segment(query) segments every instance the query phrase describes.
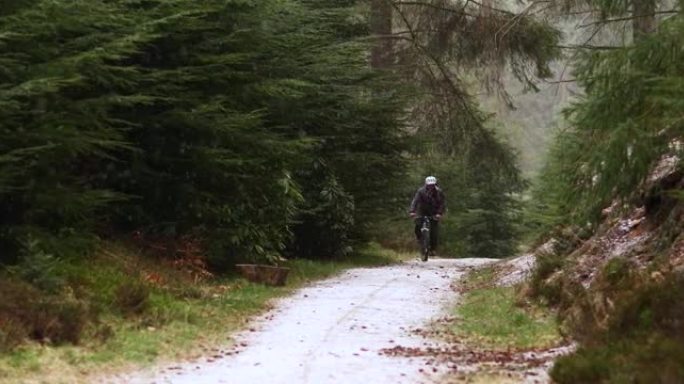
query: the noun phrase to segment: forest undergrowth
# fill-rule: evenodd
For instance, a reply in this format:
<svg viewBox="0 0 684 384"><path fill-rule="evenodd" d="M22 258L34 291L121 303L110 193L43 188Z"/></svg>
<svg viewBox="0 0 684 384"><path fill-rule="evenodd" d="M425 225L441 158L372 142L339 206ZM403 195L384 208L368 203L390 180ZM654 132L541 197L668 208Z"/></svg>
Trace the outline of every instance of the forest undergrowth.
<svg viewBox="0 0 684 384"><path fill-rule="evenodd" d="M577 351L559 359L550 374L554 381L560 383L677 383L684 379L682 319L682 242L684 238L682 141L684 137L684 125L680 115L683 102L684 19L680 13L681 5L646 1L631 3L652 11L666 8L669 16L660 19L635 16L633 7L603 7L603 14L595 16L599 26L608 17L623 16L625 29L612 34L628 38L619 42L612 40L594 41L593 45L608 44L610 48L580 50L576 57L574 75L585 93L566 113L569 127L558 134L547 162L533 191L527 215L538 234L537 263L529 285L529 294L556 308L563 333L579 342Z"/></svg>
<svg viewBox="0 0 684 384"><path fill-rule="evenodd" d="M532 15L497 12L494 16L480 15L480 4L465 2L437 8L431 4L322 0L207 1L179 0L8 0L0 7L0 270L4 301L0 318L0 342L8 353L37 341L46 346L76 346L91 339L82 337L99 312L118 306L121 319L153 309L163 323L167 315L193 317L194 310L179 309L166 295L149 292L145 284L118 285L118 273L101 263L102 253L115 252L120 239L164 244L162 259L198 273L197 279L228 275L237 263L277 264L283 257L306 266L307 260L343 263L372 240L391 238L397 228L410 239L411 223L403 219L409 200L428 174L436 174L447 193L451 212L444 224L444 255L505 257L515 251L520 210L515 194L525 187L512 150L486 124L489 117L482 113L462 80L465 71L487 64L508 67L528 86L549 74L548 63L558 55L558 30ZM509 31L495 43L481 40L474 31L497 31L504 25ZM387 28L405 38L388 39ZM150 270L149 283L158 278Z"/></svg>
<svg viewBox="0 0 684 384"><path fill-rule="evenodd" d="M275 287L249 282L235 273L213 276L209 270L190 255L182 259L169 260L131 245L127 246L110 243L102 246L93 258L86 263L60 264L59 269L39 283L53 284L53 279L60 279L61 288L48 296L22 281L5 275L0 276L0 290L3 300L0 304L0 317L6 321L0 334L0 380L4 383L38 383L50 376L50 383L89 383L101 376L162 363L216 355L217 351L231 348L231 333L245 329L248 319L269 309L271 301L315 280L332 276L347 268L363 266L369 267L393 264L409 257L372 245L341 261L291 260L282 264L290 269L286 287ZM62 341L72 342L53 347L49 345Z"/></svg>

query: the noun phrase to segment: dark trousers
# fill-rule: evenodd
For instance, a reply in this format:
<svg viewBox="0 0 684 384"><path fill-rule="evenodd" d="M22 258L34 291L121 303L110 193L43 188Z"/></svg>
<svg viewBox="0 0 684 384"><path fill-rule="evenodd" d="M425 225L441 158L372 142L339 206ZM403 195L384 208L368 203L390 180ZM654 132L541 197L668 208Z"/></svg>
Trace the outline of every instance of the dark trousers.
<svg viewBox="0 0 684 384"><path fill-rule="evenodd" d="M435 220L431 219L430 222L430 243L432 251L436 250L438 243L438 234L439 222ZM414 231L417 239L420 243L421 238L421 234L422 220L416 218L415 223Z"/></svg>

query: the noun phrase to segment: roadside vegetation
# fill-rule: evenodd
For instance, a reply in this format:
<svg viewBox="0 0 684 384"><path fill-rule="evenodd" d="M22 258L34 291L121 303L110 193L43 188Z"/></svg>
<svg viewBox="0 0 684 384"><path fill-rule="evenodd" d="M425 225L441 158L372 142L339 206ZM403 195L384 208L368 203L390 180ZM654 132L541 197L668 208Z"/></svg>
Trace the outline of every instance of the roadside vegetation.
<svg viewBox="0 0 684 384"><path fill-rule="evenodd" d="M682 333L682 270L684 235L684 167L682 108L684 104L683 59L684 17L681 12L682 3L639 0L618 4L592 1L576 3L566 2L559 12L567 16L579 11L591 14L595 21L584 27L596 33L575 54L574 77L585 94L565 112L567 128L558 133L546 163L534 185L527 211L528 225L536 234L537 244L546 243L537 250L537 265L529 285L531 296L556 309L563 332L579 342L577 351L559 359L550 373L554 381L560 383L675 383L684 381L684 337Z"/></svg>
<svg viewBox="0 0 684 384"><path fill-rule="evenodd" d="M495 285L496 273L494 267L485 267L471 272L460 285L463 295L452 312L456 318L448 327L448 331L459 340L474 348L482 348L502 350L537 350L559 345L562 341L554 313L549 308L527 300L520 292L520 286L510 286L504 287Z"/></svg>
<svg viewBox="0 0 684 384"><path fill-rule="evenodd" d="M682 314L684 147L684 19L681 0L583 1L532 2L521 14L487 2L428 0L422 2L311 0L4 0L0 12L0 372L3 381L36 369L49 375L53 365L86 367L172 357L174 350L194 351L201 333L209 346L292 287L351 265L385 262L376 248L357 259L371 240L396 249L412 249L411 226L404 209L426 174L436 175L448 198L449 211L441 226L444 256L508 258L517 251L521 232L536 245L552 240L553 246L540 256L525 298L515 289L484 285L487 270L471 275L455 333L466 338L523 349L552 344L556 337L546 312L535 301L555 308L563 330L580 342L578 351L561 359L551 374L556 382L678 382L684 376ZM514 150L502 139L470 91L474 80L512 106L514 101L501 86L504 73L514 76L526 90L535 90L564 51L572 57L572 79L583 92L554 125L561 128L529 193ZM267 288L233 277L236 262L276 264L285 257L292 271L288 288ZM587 38L581 45L564 45L552 18L576 19L580 14Z"/></svg>
<svg viewBox="0 0 684 384"><path fill-rule="evenodd" d="M354 257L370 242L393 237L411 238L411 223L405 220L405 208L426 174L436 174L450 198L452 214L444 224L446 252L454 257L486 253L503 258L515 249L518 207L512 195L524 188L513 152L486 124L487 120L461 79L467 69L510 67L527 86L549 75L548 63L557 56L558 31L532 15L500 12L494 18L470 16L481 13L480 4L467 2L444 5L380 1L296 0L231 1L219 0L7 0L0 9L0 355L4 377L19 377L19 371L48 366L49 356L63 355L74 361L144 361L166 355L167 343L191 343L200 330L223 329L253 313L278 291L231 278L236 263L279 264L284 257L293 268L290 283L327 274L358 262ZM504 28L508 31L495 42L481 40Z"/></svg>
<svg viewBox="0 0 684 384"><path fill-rule="evenodd" d="M52 295L41 295L31 286L4 275L0 280L0 293L4 299L0 306L0 317L11 321L12 327L4 328L0 345L6 351L0 357L0 381L7 383L41 382L48 376L51 383L90 383L100 374L110 374L122 369L216 354L215 350L230 348L230 334L245 327L247 319L268 309L272 299L283 296L309 282L336 274L345 269L358 266L380 266L397 262L406 256L369 246L342 261L290 260L282 264L291 269L286 287L273 287L253 283L233 274L217 277L197 275L200 269L189 270L178 263L143 254L134 248L107 244L87 262L64 265L55 274L63 283ZM55 347L46 347L47 339L51 342L72 341L78 345L66 344ZM17 308L16 297L21 297L21 308ZM35 338L31 343L21 342L29 338Z"/></svg>

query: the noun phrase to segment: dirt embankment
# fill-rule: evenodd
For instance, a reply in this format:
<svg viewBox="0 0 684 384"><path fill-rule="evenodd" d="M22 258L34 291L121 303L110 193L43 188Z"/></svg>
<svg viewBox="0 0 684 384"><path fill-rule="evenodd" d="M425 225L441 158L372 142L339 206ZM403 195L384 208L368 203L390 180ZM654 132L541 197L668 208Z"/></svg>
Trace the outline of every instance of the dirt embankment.
<svg viewBox="0 0 684 384"><path fill-rule="evenodd" d="M533 284L538 284L535 288L544 290L553 303L571 306L574 301L569 295L575 298L600 295L612 285L609 281L621 268L641 275L644 280L660 281L666 277L684 272L684 201L680 193L684 188L684 171L679 167L677 158L665 157L654 169L632 201L625 203L616 201L603 210L603 220L592 236L584 239L575 234L582 231L568 229L558 238L551 239L533 252L539 264L533 277ZM604 307L603 312L611 309ZM612 307L606 301L605 306Z"/></svg>
<svg viewBox="0 0 684 384"><path fill-rule="evenodd" d="M569 228L535 251L536 263L529 285L530 294L543 298L557 309L564 333L578 341L580 348L576 353L559 360L550 376L558 383L583 382L611 382L619 376L630 382L684 382L684 359L676 358L684 353L684 328L681 323L684 312L684 198L684 172L677 158L670 156L662 159L629 202L615 202L603 210L602 222L589 238L582 238L578 228Z"/></svg>

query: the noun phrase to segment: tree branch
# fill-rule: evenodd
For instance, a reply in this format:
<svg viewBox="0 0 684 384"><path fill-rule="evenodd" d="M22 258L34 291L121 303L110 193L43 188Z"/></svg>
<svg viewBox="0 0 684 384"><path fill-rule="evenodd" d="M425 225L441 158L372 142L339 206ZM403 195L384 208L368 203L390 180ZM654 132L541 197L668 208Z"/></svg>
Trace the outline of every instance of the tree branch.
<svg viewBox="0 0 684 384"><path fill-rule="evenodd" d="M464 11L468 4L468 3L472 3L482 8L486 8L500 13L509 15L513 15L513 13L509 11L480 4L474 0L467 0L464 5L461 9L455 8L446 7L434 4L418 1L401 0L392 2L397 6L405 5L412 6L421 6L435 9L449 12L463 14L474 17L480 15L475 15L469 14Z"/></svg>
<svg viewBox="0 0 684 384"><path fill-rule="evenodd" d="M423 57L427 58L435 65L442 75L442 80L446 82L450 90L452 95L458 97L461 105L466 112L475 116L475 112L471 111L467 101L464 96L462 91L453 81L449 72L441 61L429 52L430 51L418 42L417 37L410 22L404 13L396 3L393 3L395 10L400 16L403 22L410 33L412 45L421 53ZM437 76L433 73L432 69L428 65L428 69L434 81L437 81Z"/></svg>
<svg viewBox="0 0 684 384"><path fill-rule="evenodd" d="M659 11L652 14L638 15L633 15L624 17L609 19L605 19L593 22L580 25L576 28L584 28L596 25L615 22L628 21L641 18L653 17L654 15L665 14L678 14L681 12L677 10L670 10L666 11Z"/></svg>
<svg viewBox="0 0 684 384"><path fill-rule="evenodd" d="M586 45L568 45L570 46L562 45L554 45L554 47L561 49L573 50L576 49L602 50L607 50L624 49L624 47L622 46L597 46L585 44Z"/></svg>

